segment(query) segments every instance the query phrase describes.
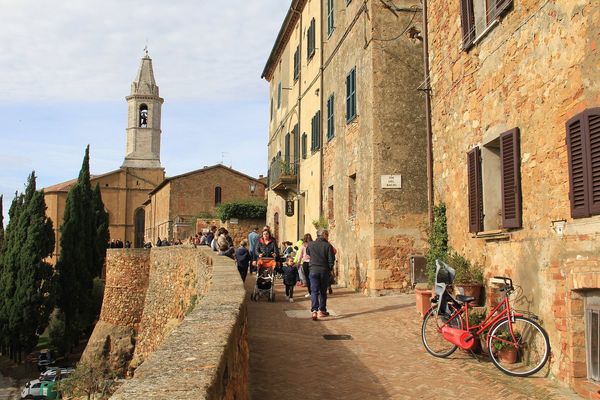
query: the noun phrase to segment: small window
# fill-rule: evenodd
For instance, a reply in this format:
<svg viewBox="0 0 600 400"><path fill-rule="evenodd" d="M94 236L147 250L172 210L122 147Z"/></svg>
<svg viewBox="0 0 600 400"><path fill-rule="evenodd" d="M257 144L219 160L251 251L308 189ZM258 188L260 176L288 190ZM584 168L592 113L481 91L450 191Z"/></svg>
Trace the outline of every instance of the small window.
<svg viewBox="0 0 600 400"><path fill-rule="evenodd" d="M513 6L513 0L461 0L461 21L463 33L463 50L469 50L481 36L506 12Z"/></svg>
<svg viewBox="0 0 600 400"><path fill-rule="evenodd" d="M281 80L278 84L277 95L277 109L280 109L282 98L282 85Z"/></svg>
<svg viewBox="0 0 600 400"><path fill-rule="evenodd" d="M321 114L319 110L313 117L311 121L311 151L315 152L320 149L321 135Z"/></svg>
<svg viewBox="0 0 600 400"><path fill-rule="evenodd" d="M483 146L472 149L467 156L468 182L469 232L474 233L485 231L496 230L502 228L520 228L522 224L522 208L521 191L519 129L515 128L500 135Z"/></svg>
<svg viewBox="0 0 600 400"><path fill-rule="evenodd" d="M327 0L327 27L328 37L329 35L330 37L334 30L334 0Z"/></svg>
<svg viewBox="0 0 600 400"><path fill-rule="evenodd" d="M214 191L215 193L215 206L218 206L220 203L221 205L222 197L222 190L220 186L216 186Z"/></svg>
<svg viewBox="0 0 600 400"><path fill-rule="evenodd" d="M303 133L302 138L301 151L302 149L302 159L306 159L307 157L307 134L305 133Z"/></svg>
<svg viewBox="0 0 600 400"><path fill-rule="evenodd" d="M331 140L334 136L334 102L334 94L333 94L328 98L327 103L327 136L328 140Z"/></svg>
<svg viewBox="0 0 600 400"><path fill-rule="evenodd" d="M300 49L298 45L294 54L294 67L293 74L294 81L296 81L299 79L300 67Z"/></svg>
<svg viewBox="0 0 600 400"><path fill-rule="evenodd" d="M312 18L307 32L307 59L309 60L313 57L315 53L316 31L316 23L314 18Z"/></svg>
<svg viewBox="0 0 600 400"><path fill-rule="evenodd" d="M352 121L356 116L356 68L353 68L349 73L346 78L346 122L348 123Z"/></svg>
<svg viewBox="0 0 600 400"><path fill-rule="evenodd" d="M349 176L348 195L349 202L348 205L348 214L349 218L354 218L356 215L357 198L356 185L356 174L352 174L354 175Z"/></svg>
<svg viewBox="0 0 600 400"><path fill-rule="evenodd" d="M141 104L139 110L139 127L146 128L148 124L148 106L145 104Z"/></svg>

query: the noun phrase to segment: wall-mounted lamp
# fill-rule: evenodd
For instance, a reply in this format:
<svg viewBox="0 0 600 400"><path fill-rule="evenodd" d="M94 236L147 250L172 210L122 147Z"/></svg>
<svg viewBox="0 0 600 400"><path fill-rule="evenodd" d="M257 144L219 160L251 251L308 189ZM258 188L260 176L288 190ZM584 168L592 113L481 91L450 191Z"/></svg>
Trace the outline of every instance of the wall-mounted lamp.
<svg viewBox="0 0 600 400"><path fill-rule="evenodd" d="M251 182L249 185L249 189L251 193L251 195L254 195L256 189L256 185L257 186L255 182Z"/></svg>
<svg viewBox="0 0 600 400"><path fill-rule="evenodd" d="M409 28L408 33L410 39L416 39L420 41L423 41L423 38L420 33L422 32L419 30L414 26L413 26Z"/></svg>

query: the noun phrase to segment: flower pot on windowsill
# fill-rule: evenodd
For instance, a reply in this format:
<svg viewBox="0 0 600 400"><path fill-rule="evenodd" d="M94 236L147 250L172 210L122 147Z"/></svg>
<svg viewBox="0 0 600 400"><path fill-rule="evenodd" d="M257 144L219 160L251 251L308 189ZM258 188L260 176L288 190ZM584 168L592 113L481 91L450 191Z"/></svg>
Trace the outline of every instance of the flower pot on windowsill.
<svg viewBox="0 0 600 400"><path fill-rule="evenodd" d="M429 286L424 285L420 287L418 284L415 289L416 303L417 312L422 316L424 316L431 306L432 290L427 287Z"/></svg>

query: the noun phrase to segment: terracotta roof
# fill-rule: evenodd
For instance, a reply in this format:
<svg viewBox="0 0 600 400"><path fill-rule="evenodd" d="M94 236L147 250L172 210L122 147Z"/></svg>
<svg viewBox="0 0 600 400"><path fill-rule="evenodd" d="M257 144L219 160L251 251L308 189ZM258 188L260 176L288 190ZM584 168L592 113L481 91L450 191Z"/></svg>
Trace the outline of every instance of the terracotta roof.
<svg viewBox="0 0 600 400"><path fill-rule="evenodd" d="M170 181L178 179L192 175L200 173L204 173L211 170L218 168L222 168L239 175L259 183L263 184L265 183L260 180L233 169L221 164L215 164L215 165L199 169L175 176L166 178L154 189L149 193L149 197L150 196L158 191L163 187Z"/></svg>
<svg viewBox="0 0 600 400"><path fill-rule="evenodd" d="M78 179L74 179L67 181L47 187L43 189L45 193L60 192L68 192L72 186L76 183ZM100 178L122 171L123 170L115 170L110 172L98 175L90 175L90 180L93 181Z"/></svg>

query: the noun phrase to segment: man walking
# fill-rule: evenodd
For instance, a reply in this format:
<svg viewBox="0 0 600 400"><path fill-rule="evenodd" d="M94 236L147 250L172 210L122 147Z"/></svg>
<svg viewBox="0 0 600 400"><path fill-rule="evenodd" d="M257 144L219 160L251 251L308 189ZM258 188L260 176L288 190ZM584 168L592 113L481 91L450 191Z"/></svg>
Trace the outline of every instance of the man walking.
<svg viewBox="0 0 600 400"><path fill-rule="evenodd" d="M250 273L253 274L251 273L257 269L253 266L253 262L256 261L255 250L260 236L258 233L258 228L257 226L249 233L248 238L249 249L250 259Z"/></svg>
<svg viewBox="0 0 600 400"><path fill-rule="evenodd" d="M328 316L327 307L327 291L330 279L330 275L335 262L335 255L332 247L328 241L328 231L320 228L317 232L317 240L309 242L306 252L310 256L309 271L309 279L311 291L311 311L313 320Z"/></svg>

